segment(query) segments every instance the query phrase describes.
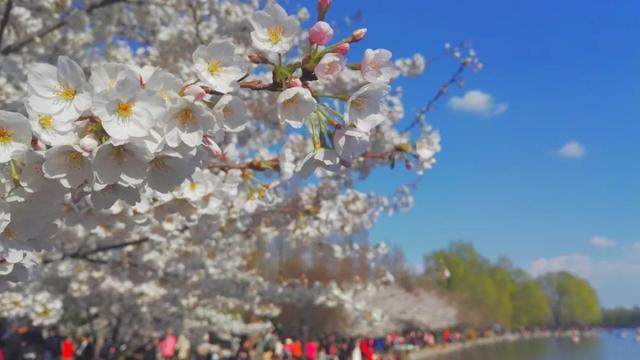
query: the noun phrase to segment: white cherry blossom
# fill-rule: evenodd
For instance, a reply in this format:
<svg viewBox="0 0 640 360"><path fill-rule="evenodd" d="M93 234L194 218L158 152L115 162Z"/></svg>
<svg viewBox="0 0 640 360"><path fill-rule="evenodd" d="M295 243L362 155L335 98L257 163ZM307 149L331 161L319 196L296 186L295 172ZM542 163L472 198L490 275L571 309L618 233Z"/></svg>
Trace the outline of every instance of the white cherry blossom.
<svg viewBox="0 0 640 360"><path fill-rule="evenodd" d="M225 131L232 132L238 132L245 129L247 122L247 112L245 104L239 97L230 95L225 95L215 105L214 109L217 119L222 122Z"/></svg>
<svg viewBox="0 0 640 360"><path fill-rule="evenodd" d="M103 92L97 95L94 101L94 111L101 121L102 126L109 136L119 141L126 141L132 138L141 138L147 136L151 128L160 120L157 116L164 111L164 100L160 97L147 90L141 90L135 82L135 80L129 79L119 81L112 90Z"/></svg>
<svg viewBox="0 0 640 360"><path fill-rule="evenodd" d="M28 103L35 111L43 113L54 114L65 120L72 120L78 117L91 107L92 99L90 89L86 81L85 75L82 69L76 62L65 56L59 56L57 64L57 68L49 64L40 63L32 65L28 71L28 82L31 93L28 99Z"/></svg>
<svg viewBox="0 0 640 360"><path fill-rule="evenodd" d="M106 185L117 183L127 186L141 184L145 179L148 167L149 153L145 147L136 143L127 143L120 145L115 145L109 142L100 146L97 151L93 161L93 165L97 179L102 183Z"/></svg>
<svg viewBox="0 0 640 360"><path fill-rule="evenodd" d="M202 139L205 132L215 126L216 118L209 110L200 105L180 98L166 113L164 121L164 126L165 140L168 146L176 148L181 142L193 148L202 143Z"/></svg>
<svg viewBox="0 0 640 360"><path fill-rule="evenodd" d="M195 168L192 163L181 154L174 151L167 151L154 157L149 163L149 173L147 179L147 186L156 191L163 193L168 193L172 191L183 182L185 176L189 176L194 172Z"/></svg>
<svg viewBox="0 0 640 360"><path fill-rule="evenodd" d="M308 178L314 173L316 169L321 168L334 172L340 169L340 159L337 152L335 150L325 149L319 149L311 152L296 166L296 175L304 179Z"/></svg>
<svg viewBox="0 0 640 360"><path fill-rule="evenodd" d="M315 67L314 71L316 76L321 80L331 82L336 80L340 74L344 69L346 65L346 61L343 55L335 53L326 53L322 58Z"/></svg>
<svg viewBox="0 0 640 360"><path fill-rule="evenodd" d="M31 141L31 129L28 121L22 114L0 110L0 163L5 163L10 161L16 155L27 150Z"/></svg>
<svg viewBox="0 0 640 360"><path fill-rule="evenodd" d="M392 56L391 52L385 49L379 49L375 50L371 49L366 49L361 66L361 73L365 80L372 83L389 83L394 78L398 76L399 71L395 65L391 60Z"/></svg>
<svg viewBox="0 0 640 360"><path fill-rule="evenodd" d="M120 80L122 80L128 77L134 76L133 72L127 65L116 63L105 63L101 64L96 64L91 67L91 74L89 81L95 94L99 93L103 91L112 90Z"/></svg>
<svg viewBox="0 0 640 360"><path fill-rule="evenodd" d="M355 128L342 128L336 130L334 135L333 142L336 151L340 157L349 164L364 152L369 144L369 135Z"/></svg>
<svg viewBox="0 0 640 360"><path fill-rule="evenodd" d="M317 106L317 102L313 97L311 93L308 89L300 87L293 87L285 90L278 96L277 102L278 116L281 122L285 122L295 128L299 128L303 126L305 119L314 112Z"/></svg>
<svg viewBox="0 0 640 360"><path fill-rule="evenodd" d="M384 113L385 108L384 99L389 89L388 85L382 84L367 84L353 94L347 102L345 120L346 121L366 133L387 119Z"/></svg>
<svg viewBox="0 0 640 360"><path fill-rule="evenodd" d="M299 21L293 16L289 16L281 6L272 2L267 5L264 11L258 11L253 13L250 18L250 22L254 29L251 33L252 44L259 50L278 53L287 53L291 48L295 38L298 35L300 26Z"/></svg>
<svg viewBox="0 0 640 360"><path fill-rule="evenodd" d="M84 152L78 147L70 145L62 145L47 150L44 163L42 167L46 177L59 180L64 187L71 188L75 188L86 182L90 182L93 178L93 172L91 162L86 156Z"/></svg>
<svg viewBox="0 0 640 360"><path fill-rule="evenodd" d="M76 141L77 137L74 133L74 123L71 121L63 119L60 114L39 113L34 110L27 104L25 105L28 115L32 130L43 143L54 146L59 145L72 144Z"/></svg>
<svg viewBox="0 0 640 360"><path fill-rule="evenodd" d="M227 93L239 88L237 81L245 75L246 67L243 60L235 54L236 48L230 40L223 40L221 41L214 41L206 46L202 45L197 48L193 54L193 61L195 70L201 80L211 87L216 91Z"/></svg>

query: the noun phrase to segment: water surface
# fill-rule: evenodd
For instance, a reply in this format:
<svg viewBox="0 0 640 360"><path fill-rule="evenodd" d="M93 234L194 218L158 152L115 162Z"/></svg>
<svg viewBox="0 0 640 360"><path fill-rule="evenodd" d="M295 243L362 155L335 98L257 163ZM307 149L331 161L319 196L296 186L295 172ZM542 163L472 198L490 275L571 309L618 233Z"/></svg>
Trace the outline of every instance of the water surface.
<svg viewBox="0 0 640 360"><path fill-rule="evenodd" d="M438 360L625 360L640 359L640 342L636 341L634 332L627 332L628 337L622 337L620 332L609 333L602 330L598 336L584 338L578 343L573 343L569 338L548 338L523 340L462 349L456 352L431 358Z"/></svg>

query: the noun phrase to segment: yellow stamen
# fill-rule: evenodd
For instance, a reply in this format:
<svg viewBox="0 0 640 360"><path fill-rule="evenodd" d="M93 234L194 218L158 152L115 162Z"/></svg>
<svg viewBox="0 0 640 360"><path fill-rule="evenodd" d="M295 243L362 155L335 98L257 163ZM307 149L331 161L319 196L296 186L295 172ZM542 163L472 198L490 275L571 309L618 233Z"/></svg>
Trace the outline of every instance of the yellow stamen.
<svg viewBox="0 0 640 360"><path fill-rule="evenodd" d="M65 86L60 86L58 91L56 92L56 96L57 96L61 99L68 102L73 100L74 99L76 94L76 90L70 86L68 85L63 85Z"/></svg>
<svg viewBox="0 0 640 360"><path fill-rule="evenodd" d="M111 151L112 157L116 160L121 164L126 160L127 154L127 150L122 146L115 146Z"/></svg>
<svg viewBox="0 0 640 360"><path fill-rule="evenodd" d="M153 168L155 170L163 173L167 171L168 167L164 159L160 158L157 158L151 161L151 165Z"/></svg>
<svg viewBox="0 0 640 360"><path fill-rule="evenodd" d="M83 155L79 152L68 152L65 156L65 161L68 166L76 169L80 169L82 166Z"/></svg>
<svg viewBox="0 0 640 360"><path fill-rule="evenodd" d="M193 191L197 188L198 185L197 182L196 182L192 180L192 181L189 182L189 189Z"/></svg>
<svg viewBox="0 0 640 360"><path fill-rule="evenodd" d="M8 225L2 233L2 237L6 240L15 240L17 236L16 232L15 231L12 227L9 226Z"/></svg>
<svg viewBox="0 0 640 360"><path fill-rule="evenodd" d="M176 116L178 121L182 126L186 126L191 125L195 123L195 119L193 113L190 109L186 108L185 108L178 111Z"/></svg>
<svg viewBox="0 0 640 360"><path fill-rule="evenodd" d="M283 101L283 107L288 108L294 106L298 104L299 100L297 95L295 95Z"/></svg>
<svg viewBox="0 0 640 360"><path fill-rule="evenodd" d="M112 90L115 86L117 82L115 79L112 79L107 82L106 87L107 90Z"/></svg>
<svg viewBox="0 0 640 360"><path fill-rule="evenodd" d="M52 128L53 124L53 120L51 116L49 115L40 115L39 118L38 122L41 128L45 129L46 130Z"/></svg>
<svg viewBox="0 0 640 360"><path fill-rule="evenodd" d="M275 26L270 27L267 32L268 32L268 36L271 43L274 45L278 44L282 39L282 37L284 33L284 29L283 27L279 25L275 25Z"/></svg>
<svg viewBox="0 0 640 360"><path fill-rule="evenodd" d="M7 144L13 141L12 133L11 131L5 128L0 128L0 144Z"/></svg>
<svg viewBox="0 0 640 360"><path fill-rule="evenodd" d="M367 107L368 103L368 99L364 97L358 97L360 98L353 99L351 102L351 107L361 111Z"/></svg>
<svg viewBox="0 0 640 360"><path fill-rule="evenodd" d="M126 118L130 117L133 113L134 103L132 102L119 102L116 109L116 113L121 117Z"/></svg>
<svg viewBox="0 0 640 360"><path fill-rule="evenodd" d="M223 108L223 114L225 118L229 118L233 116L234 114L234 109L230 106L228 105Z"/></svg>
<svg viewBox="0 0 640 360"><path fill-rule="evenodd" d="M212 60L212 61L209 62L208 66L208 70L211 75L218 75L222 70L222 66L221 62Z"/></svg>

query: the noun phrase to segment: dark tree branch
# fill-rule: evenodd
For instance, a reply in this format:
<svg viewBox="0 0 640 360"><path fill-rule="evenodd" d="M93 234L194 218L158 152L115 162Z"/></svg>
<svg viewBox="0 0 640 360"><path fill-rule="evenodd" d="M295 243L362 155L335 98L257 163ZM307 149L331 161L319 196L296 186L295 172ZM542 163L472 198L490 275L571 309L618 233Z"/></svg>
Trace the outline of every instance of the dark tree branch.
<svg viewBox="0 0 640 360"><path fill-rule="evenodd" d="M101 253L106 252L112 250L120 249L124 248L128 246L139 245L144 243L150 240L149 238L145 237L140 239L118 243L100 246L90 250L85 251L81 251L81 249L73 253L68 254L64 254L61 258L55 259L44 259L43 264L51 263L59 261L66 259L80 259L85 260L90 262L101 263L107 263L107 261L90 257L92 255Z"/></svg>
<svg viewBox="0 0 640 360"><path fill-rule="evenodd" d="M423 116L432 111L433 107L437 101L441 99L448 91L448 87L456 83L466 68L468 64L464 62L462 62L455 72L452 75L447 82L442 85L435 94L421 110L417 112L415 119L401 132L405 133L409 131L417 125L421 124L423 121Z"/></svg>
<svg viewBox="0 0 640 360"><path fill-rule="evenodd" d="M18 51L36 40L36 39L41 38L63 27L68 24L68 20L65 15L63 19L56 23L42 29L37 32L6 46L0 51L0 55L6 55ZM104 7L119 3L125 2L128 0L103 0L99 2L91 5L85 9L86 14L90 16L94 11Z"/></svg>
<svg viewBox="0 0 640 360"><path fill-rule="evenodd" d="M10 14L13 6L13 0L8 0L6 5L5 8L2 19L0 21L0 47L1 49L4 32L7 26L10 18Z"/></svg>

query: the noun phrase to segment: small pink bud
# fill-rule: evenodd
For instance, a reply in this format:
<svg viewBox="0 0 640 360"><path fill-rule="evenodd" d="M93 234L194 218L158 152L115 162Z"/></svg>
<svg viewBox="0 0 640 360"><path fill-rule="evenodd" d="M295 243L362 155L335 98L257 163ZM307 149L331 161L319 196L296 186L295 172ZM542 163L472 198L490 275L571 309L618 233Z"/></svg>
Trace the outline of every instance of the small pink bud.
<svg viewBox="0 0 640 360"><path fill-rule="evenodd" d="M323 21L319 21L309 29L309 39L312 44L321 45L325 44L331 40L334 34L333 30L329 24Z"/></svg>
<svg viewBox="0 0 640 360"><path fill-rule="evenodd" d="M192 96L194 99L194 101L198 101L202 100L205 96L206 94L205 90L201 87L196 85L188 85L184 90L184 95L188 96Z"/></svg>
<svg viewBox="0 0 640 360"><path fill-rule="evenodd" d="M288 85L290 88L293 87L302 87L302 82L299 78L295 77L290 80Z"/></svg>
<svg viewBox="0 0 640 360"><path fill-rule="evenodd" d="M98 146L99 144L97 140L91 135L88 135L84 137L79 141L79 145L82 150L88 153L93 153Z"/></svg>
<svg viewBox="0 0 640 360"><path fill-rule="evenodd" d="M349 43L340 43L336 48L336 52L342 55L346 56L348 53L350 49L350 47Z"/></svg>
<svg viewBox="0 0 640 360"><path fill-rule="evenodd" d="M322 9L326 9L330 7L332 3L332 0L318 0L318 4Z"/></svg>
<svg viewBox="0 0 640 360"><path fill-rule="evenodd" d="M33 149L37 151L41 151L46 150L46 148L45 144L41 142L38 138L34 137L32 137L31 144Z"/></svg>
<svg viewBox="0 0 640 360"><path fill-rule="evenodd" d="M317 5L318 11L318 19L323 21L331 5L332 1L333 0L318 0L318 7Z"/></svg>
<svg viewBox="0 0 640 360"><path fill-rule="evenodd" d="M408 159L406 159L405 162L405 168L410 171L412 170L414 166L413 162L412 162Z"/></svg>
<svg viewBox="0 0 640 360"><path fill-rule="evenodd" d="M352 41L355 42L362 40L368 31L367 28L362 28L353 32L352 37Z"/></svg>

